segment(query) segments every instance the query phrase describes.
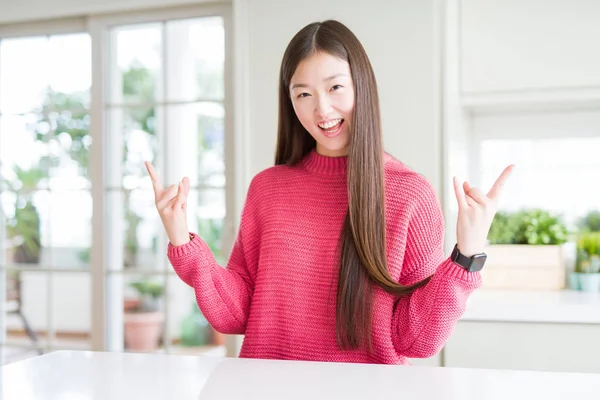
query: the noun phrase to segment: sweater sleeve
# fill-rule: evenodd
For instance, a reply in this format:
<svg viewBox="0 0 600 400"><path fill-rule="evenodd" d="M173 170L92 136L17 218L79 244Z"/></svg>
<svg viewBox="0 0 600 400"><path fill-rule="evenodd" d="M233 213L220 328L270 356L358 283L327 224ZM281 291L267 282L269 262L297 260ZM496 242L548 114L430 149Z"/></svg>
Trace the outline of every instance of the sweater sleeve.
<svg viewBox="0 0 600 400"><path fill-rule="evenodd" d="M410 217L406 242L406 249L399 283L407 285L418 282L430 276L430 281L424 286L417 289L410 295L400 298L395 305L392 325L394 346L398 353L410 358L424 358L433 356L441 350L451 335L457 322L464 312L469 295L481 285L480 272L468 272L444 256L444 220L438 200L432 187L427 183L422 192L417 197Z"/></svg>
<svg viewBox="0 0 600 400"><path fill-rule="evenodd" d="M254 286L254 279L258 261L259 235L259 229L253 189L251 184L243 210L240 225L236 239L226 266L222 267L216 261L208 245L197 235L189 242L181 246L172 246L169 242L167 255L176 273L185 283L193 288L198 306L212 327L220 332L228 334L243 334L246 327Z"/></svg>

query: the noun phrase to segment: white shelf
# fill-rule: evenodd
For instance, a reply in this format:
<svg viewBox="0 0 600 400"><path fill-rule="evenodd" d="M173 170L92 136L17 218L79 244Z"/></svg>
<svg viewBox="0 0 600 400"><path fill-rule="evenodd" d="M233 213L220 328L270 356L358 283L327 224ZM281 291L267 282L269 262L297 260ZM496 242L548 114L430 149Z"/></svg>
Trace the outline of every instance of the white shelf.
<svg viewBox="0 0 600 400"><path fill-rule="evenodd" d="M463 92L460 97L462 106L469 111L476 113L515 112L540 111L556 111L595 110L600 109L600 87L584 87L582 88L556 88L524 90L500 92L487 92L475 93Z"/></svg>
<svg viewBox="0 0 600 400"><path fill-rule="evenodd" d="M466 321L528 322L551 323L600 324L600 293L591 293L567 290L563 291L524 291L492 290L479 290L472 294L468 302L466 310L461 320Z"/></svg>

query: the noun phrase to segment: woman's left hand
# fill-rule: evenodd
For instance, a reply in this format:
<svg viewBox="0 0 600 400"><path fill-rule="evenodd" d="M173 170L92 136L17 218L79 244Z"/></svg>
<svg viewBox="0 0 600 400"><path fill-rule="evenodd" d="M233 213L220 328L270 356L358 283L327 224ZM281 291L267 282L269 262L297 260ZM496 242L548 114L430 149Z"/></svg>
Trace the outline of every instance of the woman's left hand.
<svg viewBox="0 0 600 400"><path fill-rule="evenodd" d="M468 257L478 253L482 253L486 242L488 233L497 210L498 203L502 190L514 167L513 165L509 165L501 174L487 194L483 194L478 188L470 186L468 182L460 183L455 176L453 180L455 193L458 203L457 238L458 248L462 254Z"/></svg>

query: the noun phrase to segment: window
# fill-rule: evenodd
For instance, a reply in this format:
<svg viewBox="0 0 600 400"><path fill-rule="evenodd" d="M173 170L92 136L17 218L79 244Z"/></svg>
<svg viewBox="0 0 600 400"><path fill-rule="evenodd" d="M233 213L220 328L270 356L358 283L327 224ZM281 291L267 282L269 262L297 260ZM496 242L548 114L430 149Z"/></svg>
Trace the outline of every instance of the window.
<svg viewBox="0 0 600 400"><path fill-rule="evenodd" d="M7 287L7 313L0 325L6 332L6 341L2 344L2 353L8 361L59 348L88 348L91 301L88 273L90 269L88 251L91 244L92 199L88 163L91 140L90 133L91 40L87 32L55 35L4 39L0 41L0 208L1 246L5 257L0 265ZM74 342L70 332L79 332Z"/></svg>
<svg viewBox="0 0 600 400"><path fill-rule="evenodd" d="M566 223L573 229L579 218L591 210L600 210L600 188L594 183L600 175L600 159L596 154L600 146L600 113L591 111L504 114L475 117L472 124L474 141L479 166L477 176L482 188L489 188L508 163L514 163L517 167L503 195L501 203L502 208L508 210L517 210L521 208L542 208L563 215Z"/></svg>
<svg viewBox="0 0 600 400"><path fill-rule="evenodd" d="M600 147L600 138L564 138L556 139L485 139L480 143L481 158L487 162L482 163L481 178L484 187L490 187L508 160L518 166L518 172L504 194L503 207L508 210L517 210L521 208L542 208L557 213L563 214L566 222L574 228L578 219L590 210L600 210L600 186L595 184L600 174L600 158L597 154Z"/></svg>
<svg viewBox="0 0 600 400"><path fill-rule="evenodd" d="M16 275L20 297L10 304L20 307L28 325L17 314L0 312L0 350L8 362L55 349L81 349L196 353L221 340L198 311L192 290L177 278L166 257L167 239L154 204L154 195L143 162L150 159L167 185L189 176L192 186L188 202L188 227L206 240L221 265L227 257L222 241L226 219L231 218L226 200L231 186L226 152L231 119L227 87L230 70L227 56L229 13L227 5L209 5L138 13L107 15L78 21L75 29L54 23L42 37L26 33L44 31L44 24L33 26L11 27L11 38L0 36L0 279L12 294ZM144 331L155 336L138 336L126 327L132 319L141 323L143 313L135 311L154 311L145 318L155 326ZM223 347L209 348L221 355Z"/></svg>
<svg viewBox="0 0 600 400"><path fill-rule="evenodd" d="M159 173L165 186L177 183L186 175L190 180L191 189L188 199L188 229L200 234L210 246L219 263L224 264L222 239L226 216L226 180L225 159L226 123L225 80L226 19L223 13L210 13L199 11L193 18L187 13L165 19L161 14L152 14L131 20L126 17L101 22L100 36L106 40L106 47L97 65L104 65L104 92L100 114L104 122L102 133L104 150L102 160L103 176L100 180L103 188L105 253L103 274L106 292L105 348L109 350L187 352L195 350L191 347L215 343L214 333L198 312L193 290L183 283L174 272L166 257L167 239L155 206L151 182L144 165L145 160L151 161ZM154 337L139 337L134 330L143 317L144 323L155 324ZM183 321L195 321L197 333L194 340L184 334Z"/></svg>

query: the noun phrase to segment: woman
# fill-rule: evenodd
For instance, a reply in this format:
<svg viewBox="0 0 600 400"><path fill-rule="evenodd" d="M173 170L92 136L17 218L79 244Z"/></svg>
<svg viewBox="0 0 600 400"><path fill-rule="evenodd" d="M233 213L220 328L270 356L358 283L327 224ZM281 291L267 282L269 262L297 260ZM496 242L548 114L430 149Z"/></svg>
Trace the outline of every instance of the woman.
<svg viewBox="0 0 600 400"><path fill-rule="evenodd" d="M456 248L448 258L443 253L444 220L435 192L427 180L383 151L377 87L371 64L359 40L347 27L336 21L309 24L296 34L285 51L280 72L278 140L275 165L256 175L250 184L237 238L225 269L218 265L205 242L186 228L186 198L190 186L187 178L165 190L149 162L147 166L155 188L156 204L169 239L168 256L179 277L194 289L198 305L213 327L223 333L245 335L240 357L372 363L409 364L409 358L434 356L443 346L463 312L468 296L481 284L480 270L485 260L483 248L501 190L513 167L507 167L487 196L467 184L453 180L459 208Z"/></svg>

